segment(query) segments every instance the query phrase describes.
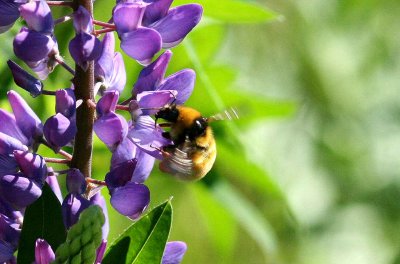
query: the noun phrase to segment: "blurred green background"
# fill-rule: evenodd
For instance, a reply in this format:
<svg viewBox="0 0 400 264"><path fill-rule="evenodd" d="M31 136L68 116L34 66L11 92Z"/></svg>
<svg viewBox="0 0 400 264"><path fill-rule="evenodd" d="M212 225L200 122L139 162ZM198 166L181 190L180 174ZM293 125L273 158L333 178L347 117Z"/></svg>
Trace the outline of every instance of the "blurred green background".
<svg viewBox="0 0 400 264"><path fill-rule="evenodd" d="M197 1L175 0L174 5L198 1L204 5L205 15L201 23L180 46L172 49L174 54L168 70L170 74L187 67L195 69L197 73L195 92L186 105L197 108L207 116L233 105L240 111L241 119L237 121L215 123L214 129L218 147L218 156L214 168L204 180L194 183L181 183L155 169L147 182L151 191L153 207L173 195L174 217L171 240L184 240L189 246L183 262L196 264L211 263L352 263L400 263L400 98L398 94L400 83L400 2L395 0L343 0L331 1L317 0L261 1L201 0ZM32 102L33 107L43 119L54 114L54 102L49 98L40 97L32 100L13 83L5 62L12 54L12 38L19 28L16 24L13 30L1 36L0 93L0 106L9 109L5 96L8 89L16 89ZM94 151L94 177L102 179L108 170L110 152L97 140ZM70 74L58 67L45 84L48 90L69 87ZM73 36L70 22L55 28L62 54L68 62L72 63L66 51L67 43ZM132 222L118 214L110 207L111 241ZM128 78L125 99L135 81L141 68L135 61L125 57ZM114 1L97 0L95 4L95 19L108 20ZM55 9L55 18L68 13L60 9ZM48 150L40 148L40 153L52 155Z"/></svg>

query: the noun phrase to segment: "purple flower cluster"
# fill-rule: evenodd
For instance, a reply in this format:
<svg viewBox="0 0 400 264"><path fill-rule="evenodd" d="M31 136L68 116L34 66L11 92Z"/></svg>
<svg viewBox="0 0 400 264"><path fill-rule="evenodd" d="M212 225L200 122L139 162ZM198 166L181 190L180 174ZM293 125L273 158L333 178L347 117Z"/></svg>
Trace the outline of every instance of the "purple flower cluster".
<svg viewBox="0 0 400 264"><path fill-rule="evenodd" d="M98 263L104 253L109 227L105 200L97 190L106 185L111 196L110 203L115 210L132 219L137 219L150 204L150 191L145 182L151 173L156 159L163 159L161 148L174 143L163 136L163 130L151 117L162 107L170 103L183 104L193 91L196 76L193 70L185 69L166 77L166 71L172 55L171 50L166 50L152 62L154 56L163 48L172 48L181 42L184 38L200 21L202 14L201 5L191 4L170 8L172 0L120 0L112 11L111 23L101 23L106 28L96 32L94 27L95 21L89 12L80 5L72 15L75 35L69 43L69 52L74 61L84 71L88 71L90 62L94 62L94 93L99 99L92 98L87 101L77 100L75 86L54 91L44 90L44 84L13 61L8 61L15 83L35 97L42 95L52 95L55 99L55 113L43 123L20 95L14 91L7 92L13 114L0 108L0 263L10 261L17 246L25 208L41 196L43 186L47 182L60 200L65 227L69 228L76 223L81 212L91 205L96 204L102 206L106 219L103 229L103 244L98 250ZM14 38L14 53L43 81L59 63L74 75L73 70L62 61L54 34L55 24L48 3L44 0L23 1L19 0L0 0L0 34L10 28L20 16L27 23ZM76 110L83 103L96 108L96 116L93 126L94 132L112 153L109 172L105 174L104 180L94 180L88 175L83 175L80 170L71 166L72 155L62 149L66 146L72 146L77 132L77 119ZM121 49L130 57L145 65L132 89L130 98L118 105L119 97L126 85L126 73L122 54L115 51L114 29L121 41ZM162 263L180 263L186 248L184 242L169 242L166 246ZM36 244L36 263L48 263L54 260L54 252L45 240L39 239ZM54 152L63 155L66 159L46 158L36 153L40 144L50 147ZM65 174L68 194L62 198L57 179L58 174ZM57 172L46 164L51 162L67 164L70 168ZM130 112L130 119L126 120L119 110ZM105 34L101 41L98 36L102 30Z"/></svg>

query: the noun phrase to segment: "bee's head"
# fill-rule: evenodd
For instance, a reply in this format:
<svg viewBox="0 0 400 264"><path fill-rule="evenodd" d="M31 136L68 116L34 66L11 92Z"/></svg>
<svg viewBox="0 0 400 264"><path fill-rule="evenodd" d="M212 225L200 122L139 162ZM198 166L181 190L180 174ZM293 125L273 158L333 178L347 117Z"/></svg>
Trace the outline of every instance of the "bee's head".
<svg viewBox="0 0 400 264"><path fill-rule="evenodd" d="M191 140L195 139L200 136L204 135L208 126L208 123L206 119L202 117L200 117L195 119L192 125L188 131L188 135Z"/></svg>
<svg viewBox="0 0 400 264"><path fill-rule="evenodd" d="M176 122L178 118L179 114L179 110L177 109L175 104L170 104L172 105L167 105L160 109L155 115L156 120L160 118L170 122Z"/></svg>

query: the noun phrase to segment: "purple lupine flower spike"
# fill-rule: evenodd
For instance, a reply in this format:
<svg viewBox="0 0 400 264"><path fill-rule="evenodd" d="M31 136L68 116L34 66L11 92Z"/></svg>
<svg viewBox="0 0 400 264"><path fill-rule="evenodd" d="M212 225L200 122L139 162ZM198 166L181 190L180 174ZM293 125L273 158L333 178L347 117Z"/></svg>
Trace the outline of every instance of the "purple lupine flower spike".
<svg viewBox="0 0 400 264"><path fill-rule="evenodd" d="M49 244L43 239L38 238L35 243L35 264L49 264L55 260L55 256L54 252Z"/></svg>
<svg viewBox="0 0 400 264"><path fill-rule="evenodd" d="M24 134L29 140L29 142L33 142L42 137L43 133L43 126L40 119L38 117L21 96L17 92L13 91L8 91L7 95L14 114L16 118L16 122L18 126Z"/></svg>
<svg viewBox="0 0 400 264"><path fill-rule="evenodd" d="M8 30L15 22L20 16L19 7L20 5L11 0L0 0L0 33L2 33Z"/></svg>
<svg viewBox="0 0 400 264"><path fill-rule="evenodd" d="M162 259L161 264L177 264L181 263L182 260L185 253L187 249L187 247L186 243L179 241L175 241L171 242L167 242L166 247L165 247Z"/></svg>
<svg viewBox="0 0 400 264"><path fill-rule="evenodd" d="M11 70L15 83L20 87L29 92L32 97L35 97L41 94L43 86L43 83L39 80L34 77L26 71L13 61L8 59L7 63L9 67Z"/></svg>
<svg viewBox="0 0 400 264"><path fill-rule="evenodd" d="M26 22L29 28L40 33L51 34L53 33L54 23L50 8L47 3L43 0L39 0L37 1L30 1L25 4L21 5L19 9L22 17Z"/></svg>

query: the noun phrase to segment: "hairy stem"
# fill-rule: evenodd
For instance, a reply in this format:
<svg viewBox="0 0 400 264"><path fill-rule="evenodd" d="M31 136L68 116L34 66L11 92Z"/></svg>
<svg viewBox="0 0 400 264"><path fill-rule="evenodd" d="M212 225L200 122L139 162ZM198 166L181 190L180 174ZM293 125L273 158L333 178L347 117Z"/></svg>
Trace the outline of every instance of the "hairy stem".
<svg viewBox="0 0 400 264"><path fill-rule="evenodd" d="M86 104L81 104L78 108L76 114L77 133L75 139L73 158L71 162L71 167L79 169L86 177L91 177L92 150L93 148L93 126L95 114L95 110ZM85 71L78 65L75 66L75 75L73 81L75 89L75 93L76 99L85 101L94 99L94 95L93 91L94 85L94 63L90 62L87 70ZM93 17L93 5L91 0L73 0L77 8L80 4L89 11Z"/></svg>

